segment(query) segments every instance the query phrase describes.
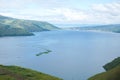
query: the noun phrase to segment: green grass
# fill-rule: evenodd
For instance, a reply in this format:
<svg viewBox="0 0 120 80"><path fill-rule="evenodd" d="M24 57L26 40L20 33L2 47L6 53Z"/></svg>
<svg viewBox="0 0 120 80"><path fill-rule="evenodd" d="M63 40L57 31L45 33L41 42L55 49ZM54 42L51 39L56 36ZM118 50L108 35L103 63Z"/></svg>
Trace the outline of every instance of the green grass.
<svg viewBox="0 0 120 80"><path fill-rule="evenodd" d="M89 80L120 80L120 66L118 66L106 72L101 73L94 76L88 79Z"/></svg>
<svg viewBox="0 0 120 80"><path fill-rule="evenodd" d="M8 75L0 75L0 80L16 80L16 79Z"/></svg>
<svg viewBox="0 0 120 80"><path fill-rule="evenodd" d="M119 57L117 58L116 58L112 61L103 66L103 68L107 71L102 73L101 73L94 76L88 79L89 80L120 80L120 57Z"/></svg>
<svg viewBox="0 0 120 80"><path fill-rule="evenodd" d="M120 65L120 57L116 58L112 61L103 66L103 67L106 71L110 70L119 65Z"/></svg>
<svg viewBox="0 0 120 80"><path fill-rule="evenodd" d="M61 79L50 75L35 71L36 70L27 69L16 66L6 66L0 65L0 80L63 80Z"/></svg>

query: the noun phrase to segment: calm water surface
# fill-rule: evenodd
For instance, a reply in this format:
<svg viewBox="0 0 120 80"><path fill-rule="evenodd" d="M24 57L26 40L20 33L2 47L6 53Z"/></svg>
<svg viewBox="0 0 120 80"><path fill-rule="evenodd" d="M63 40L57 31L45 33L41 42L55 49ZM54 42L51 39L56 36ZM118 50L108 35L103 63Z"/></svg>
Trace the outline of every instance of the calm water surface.
<svg viewBox="0 0 120 80"><path fill-rule="evenodd" d="M0 40L0 64L9 65L16 65L25 67L40 71L59 77L63 78L65 80L87 80L87 78L97 73L104 71L105 70L101 67L105 64L115 58L119 56L120 56L120 34L114 33L97 32L83 31L48 31L46 32L41 32L35 33L35 36L19 37L1 37ZM52 51L52 52L48 54L45 54L38 56L35 55L45 50L48 49Z"/></svg>

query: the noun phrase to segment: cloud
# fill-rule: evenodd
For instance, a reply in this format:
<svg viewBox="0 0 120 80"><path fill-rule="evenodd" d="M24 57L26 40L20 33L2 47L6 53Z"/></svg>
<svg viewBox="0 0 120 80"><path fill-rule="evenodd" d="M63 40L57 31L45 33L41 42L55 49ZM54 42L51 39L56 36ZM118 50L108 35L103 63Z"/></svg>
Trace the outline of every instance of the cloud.
<svg viewBox="0 0 120 80"><path fill-rule="evenodd" d="M9 0L0 0L1 1L0 6L0 14L7 16L18 18L26 19L30 19L37 20L53 22L58 23L84 23L82 24L90 23L95 24L93 23L100 24L111 24L120 23L120 3L119 1L115 2L108 3L104 4L93 4L86 10L82 10L78 8L78 9L65 6L65 2L62 0L47 0L47 3L46 0L24 0L26 1L16 0L11 0L7 3L5 3ZM14 1L14 3L12 2Z"/></svg>
<svg viewBox="0 0 120 80"><path fill-rule="evenodd" d="M51 13L52 16L54 13L55 17L59 18L55 20L58 20L56 21L64 22L68 22L75 21L73 22L77 21L84 20L87 18L87 15L85 14L86 13L80 10L68 8L56 8L49 10L49 11L50 14L48 16L50 16ZM54 19L54 16L53 17Z"/></svg>
<svg viewBox="0 0 120 80"><path fill-rule="evenodd" d="M115 3L101 4L94 4L92 7L92 13L94 14L93 18L94 16L95 20L97 20L102 23L109 23L107 24L112 23L120 23L120 2L115 2L117 3L113 2Z"/></svg>
<svg viewBox="0 0 120 80"><path fill-rule="evenodd" d="M63 0L23 0L25 1L21 0L0 0L0 8L3 9L3 8L6 9L22 9L27 8L27 9L32 8L36 7L34 8L38 7L39 9L39 7L43 8L47 8L50 7L48 8L55 7L59 7L63 6L65 1Z"/></svg>
<svg viewBox="0 0 120 80"><path fill-rule="evenodd" d="M118 16L120 13L120 3L112 3L110 4L111 3L107 4L103 5L105 4L97 4L96 6L96 4L92 6L93 11L96 11L98 13L108 14L112 16Z"/></svg>
<svg viewBox="0 0 120 80"><path fill-rule="evenodd" d="M70 21L73 20L77 20L75 21L79 20L83 20L87 18L87 16L83 11L79 10L72 9L68 8L64 8L60 9L56 8L58 9L53 10L60 13L58 14L62 14L66 19L66 20Z"/></svg>
<svg viewBox="0 0 120 80"><path fill-rule="evenodd" d="M0 8L3 9L18 9L26 6L23 6L26 4L22 1L18 0L0 0Z"/></svg>

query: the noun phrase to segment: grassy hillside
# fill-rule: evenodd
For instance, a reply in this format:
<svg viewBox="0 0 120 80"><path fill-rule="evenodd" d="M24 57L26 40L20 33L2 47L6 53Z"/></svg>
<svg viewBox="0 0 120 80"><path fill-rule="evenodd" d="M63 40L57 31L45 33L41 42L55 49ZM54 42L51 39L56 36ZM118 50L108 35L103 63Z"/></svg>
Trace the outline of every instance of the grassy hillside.
<svg viewBox="0 0 120 80"><path fill-rule="evenodd" d="M108 63L102 67L107 71L108 71L114 68L119 65L120 65L120 57L116 58L112 61L113 62Z"/></svg>
<svg viewBox="0 0 120 80"><path fill-rule="evenodd" d="M107 71L96 75L88 79L89 80L120 80L120 57L119 57L115 59L111 62L105 65L104 67Z"/></svg>
<svg viewBox="0 0 120 80"><path fill-rule="evenodd" d="M21 35L19 36L24 35L32 35L32 33L30 32L43 31L55 30L60 29L55 26L47 22L38 21L30 20L25 20L12 18L3 16L0 15L0 36L17 36Z"/></svg>
<svg viewBox="0 0 120 80"><path fill-rule="evenodd" d="M24 29L15 27L10 26L12 25L8 25L2 24L0 22L0 36L24 36L33 35L33 33L29 32Z"/></svg>
<svg viewBox="0 0 120 80"><path fill-rule="evenodd" d="M50 75L39 72L29 69L27 69L15 66L6 66L0 65L0 80L62 80L62 79L52 76L50 76Z"/></svg>
<svg viewBox="0 0 120 80"><path fill-rule="evenodd" d="M120 66L118 66L106 72L101 73L94 76L88 79L89 80L120 80Z"/></svg>

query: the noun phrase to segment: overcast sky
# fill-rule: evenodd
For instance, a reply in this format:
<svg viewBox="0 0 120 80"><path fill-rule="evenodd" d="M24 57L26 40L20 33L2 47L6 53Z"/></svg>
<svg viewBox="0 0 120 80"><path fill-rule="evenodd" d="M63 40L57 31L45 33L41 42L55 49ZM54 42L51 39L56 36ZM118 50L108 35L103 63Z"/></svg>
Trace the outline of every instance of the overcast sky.
<svg viewBox="0 0 120 80"><path fill-rule="evenodd" d="M118 0L0 0L0 14L3 15L12 17L16 18L27 19L38 20L43 21L47 21L53 23L71 23L88 24L116 24L120 23L120 1Z"/></svg>

